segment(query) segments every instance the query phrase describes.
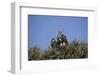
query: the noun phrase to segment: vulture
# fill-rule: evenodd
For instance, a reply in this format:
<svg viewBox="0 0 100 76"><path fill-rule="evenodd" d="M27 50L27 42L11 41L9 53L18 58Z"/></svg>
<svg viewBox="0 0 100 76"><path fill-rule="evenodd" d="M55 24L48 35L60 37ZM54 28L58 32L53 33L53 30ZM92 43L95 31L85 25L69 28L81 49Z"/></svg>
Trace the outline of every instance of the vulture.
<svg viewBox="0 0 100 76"><path fill-rule="evenodd" d="M53 39L52 37L51 43L51 47L56 48L57 48L57 42L54 37Z"/></svg>
<svg viewBox="0 0 100 76"><path fill-rule="evenodd" d="M57 38L58 44L62 46L63 44L63 46L67 46L68 44L68 42L66 36L62 34L59 34Z"/></svg>
<svg viewBox="0 0 100 76"><path fill-rule="evenodd" d="M61 32L59 32L57 38L55 39L56 38L52 38L51 43L51 47L54 48L65 46L69 45L68 44L68 42L66 36Z"/></svg>

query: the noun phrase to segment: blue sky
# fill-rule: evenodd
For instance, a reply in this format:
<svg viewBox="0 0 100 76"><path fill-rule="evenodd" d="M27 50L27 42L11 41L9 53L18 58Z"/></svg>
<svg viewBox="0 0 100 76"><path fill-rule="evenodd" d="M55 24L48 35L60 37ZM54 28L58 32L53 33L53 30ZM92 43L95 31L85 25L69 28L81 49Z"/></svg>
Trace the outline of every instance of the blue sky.
<svg viewBox="0 0 100 76"><path fill-rule="evenodd" d="M50 42L52 38L56 38L56 37L58 33L58 31L63 31L64 35L66 35L66 36L68 40L68 42L70 42L76 39L76 40L85 41L87 42L88 38L87 36L88 34L88 19L87 17L83 17L67 16L52 16L48 15L50 16L42 15L28 15L28 47L30 48L36 45L42 49L47 49L48 47L49 45L50 47Z"/></svg>

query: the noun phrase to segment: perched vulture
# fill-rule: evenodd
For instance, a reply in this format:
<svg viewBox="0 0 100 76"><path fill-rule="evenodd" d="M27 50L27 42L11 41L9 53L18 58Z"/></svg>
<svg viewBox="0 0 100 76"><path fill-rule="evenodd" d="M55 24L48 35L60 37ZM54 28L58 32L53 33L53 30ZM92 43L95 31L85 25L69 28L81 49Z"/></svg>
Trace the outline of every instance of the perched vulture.
<svg viewBox="0 0 100 76"><path fill-rule="evenodd" d="M57 42L53 37L51 41L51 45L54 49L55 48L57 47Z"/></svg>
<svg viewBox="0 0 100 76"><path fill-rule="evenodd" d="M54 48L58 48L63 46L67 46L68 44L68 42L66 36L62 34L64 33L60 32L59 31L57 38L55 39L56 38L52 38L51 43L51 47Z"/></svg>
<svg viewBox="0 0 100 76"><path fill-rule="evenodd" d="M68 45L68 42L66 36L62 34L60 34L57 38L58 44L61 45Z"/></svg>

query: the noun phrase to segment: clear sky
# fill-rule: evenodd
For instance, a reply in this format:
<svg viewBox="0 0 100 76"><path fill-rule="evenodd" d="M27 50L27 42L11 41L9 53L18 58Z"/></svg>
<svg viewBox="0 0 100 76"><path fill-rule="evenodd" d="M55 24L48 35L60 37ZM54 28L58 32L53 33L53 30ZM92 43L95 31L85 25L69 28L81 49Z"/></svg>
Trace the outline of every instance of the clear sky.
<svg viewBox="0 0 100 76"><path fill-rule="evenodd" d="M70 42L76 39L76 40L85 41L87 42L88 38L88 18L86 17L82 17L66 16L52 16L48 15L50 16L38 15L29 15L28 18L28 47L30 48L36 45L42 49L47 49L48 47L49 45L50 47L50 42L52 38L56 38L56 37L58 33L58 31L63 31L64 35L66 35L66 36L68 40L68 42Z"/></svg>

